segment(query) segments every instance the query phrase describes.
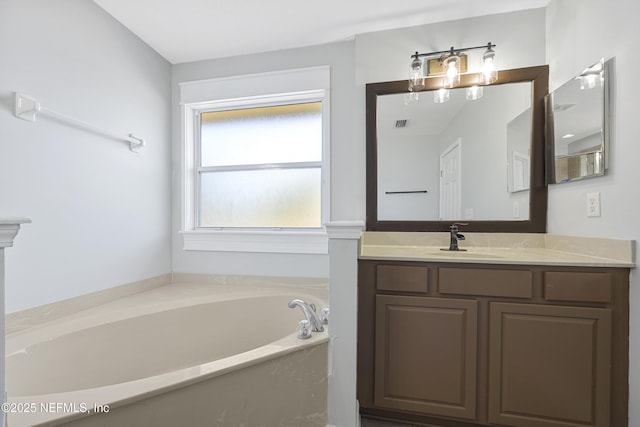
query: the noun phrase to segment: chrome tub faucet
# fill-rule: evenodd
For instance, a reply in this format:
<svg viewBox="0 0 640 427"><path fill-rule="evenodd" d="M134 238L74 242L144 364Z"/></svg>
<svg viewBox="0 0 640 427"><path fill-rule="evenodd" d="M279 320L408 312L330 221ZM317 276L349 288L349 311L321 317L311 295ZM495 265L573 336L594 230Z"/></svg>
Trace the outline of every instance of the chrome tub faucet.
<svg viewBox="0 0 640 427"><path fill-rule="evenodd" d="M316 312L316 308L314 304L310 304L300 299L293 299L288 304L289 309L299 307L303 312L305 319L300 321L298 325L298 338L305 339L310 337L312 331L317 332L325 331L323 325L328 323L328 315L329 311L328 308L322 309L319 316Z"/></svg>

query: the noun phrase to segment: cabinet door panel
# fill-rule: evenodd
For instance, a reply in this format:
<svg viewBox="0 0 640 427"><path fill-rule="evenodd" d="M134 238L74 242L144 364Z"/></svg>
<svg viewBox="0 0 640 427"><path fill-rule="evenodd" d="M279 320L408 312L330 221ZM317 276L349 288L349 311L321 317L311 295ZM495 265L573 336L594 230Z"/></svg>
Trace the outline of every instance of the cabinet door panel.
<svg viewBox="0 0 640 427"><path fill-rule="evenodd" d="M606 427L609 423L610 378L610 348L611 311L607 309L501 303L491 303L490 311L489 422L524 427L554 427L591 426Z"/></svg>
<svg viewBox="0 0 640 427"><path fill-rule="evenodd" d="M376 332L374 401L378 407L471 419L476 417L477 315L477 302L470 300L401 296L377 295L376 300Z"/></svg>

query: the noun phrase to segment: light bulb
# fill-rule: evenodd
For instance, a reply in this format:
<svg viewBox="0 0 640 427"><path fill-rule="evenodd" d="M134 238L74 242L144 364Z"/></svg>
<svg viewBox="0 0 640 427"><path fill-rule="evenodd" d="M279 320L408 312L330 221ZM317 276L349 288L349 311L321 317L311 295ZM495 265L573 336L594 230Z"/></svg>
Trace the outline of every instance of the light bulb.
<svg viewBox="0 0 640 427"><path fill-rule="evenodd" d="M446 70L446 86L451 88L459 84L460 80L460 73L459 68L460 60L457 55L451 55L444 60L444 67Z"/></svg>
<svg viewBox="0 0 640 427"><path fill-rule="evenodd" d="M415 56L411 63L410 69L409 80L409 91L417 91L422 90L425 86L423 66L422 60L418 56L417 51Z"/></svg>
<svg viewBox="0 0 640 427"><path fill-rule="evenodd" d="M485 84L491 84L497 80L497 67L495 55L495 51L491 48L491 44L489 42L487 49L483 55L482 64L482 79Z"/></svg>
<svg viewBox="0 0 640 427"><path fill-rule="evenodd" d="M448 101L450 96L449 90L444 88L442 88L434 92L434 102L437 103L443 103Z"/></svg>

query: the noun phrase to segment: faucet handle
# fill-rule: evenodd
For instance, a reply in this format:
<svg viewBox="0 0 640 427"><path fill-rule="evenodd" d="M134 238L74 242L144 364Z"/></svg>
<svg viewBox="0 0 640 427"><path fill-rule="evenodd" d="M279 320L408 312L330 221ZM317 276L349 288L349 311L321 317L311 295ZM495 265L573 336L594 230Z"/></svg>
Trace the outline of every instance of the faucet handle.
<svg viewBox="0 0 640 427"><path fill-rule="evenodd" d="M327 307L326 307L322 309L319 315L319 317L323 324L327 324L329 323L330 309Z"/></svg>
<svg viewBox="0 0 640 427"><path fill-rule="evenodd" d="M311 334L312 328L311 323L307 320L300 320L298 323L298 335L297 335L299 339L307 339L311 337L312 333Z"/></svg>
<svg viewBox="0 0 640 427"><path fill-rule="evenodd" d="M457 227L456 228L459 226L465 226L469 225L469 223L465 223L455 222L457 223L453 223L450 227L451 228Z"/></svg>

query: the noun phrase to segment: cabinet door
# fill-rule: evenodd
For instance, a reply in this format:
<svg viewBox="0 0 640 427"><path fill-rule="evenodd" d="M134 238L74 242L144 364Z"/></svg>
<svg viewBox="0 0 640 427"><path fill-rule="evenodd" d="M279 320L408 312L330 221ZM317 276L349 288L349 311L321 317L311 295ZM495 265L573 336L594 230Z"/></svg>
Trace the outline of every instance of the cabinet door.
<svg viewBox="0 0 640 427"><path fill-rule="evenodd" d="M609 309L501 303L490 303L489 392L489 421L498 424L522 427L577 427L592 426L605 427L609 425L611 335L611 313Z"/></svg>
<svg viewBox="0 0 640 427"><path fill-rule="evenodd" d="M375 375L374 396L375 405L382 408L410 411L433 415L441 415L469 419L476 418L477 315L477 302L473 300L401 296L376 295Z"/></svg>

